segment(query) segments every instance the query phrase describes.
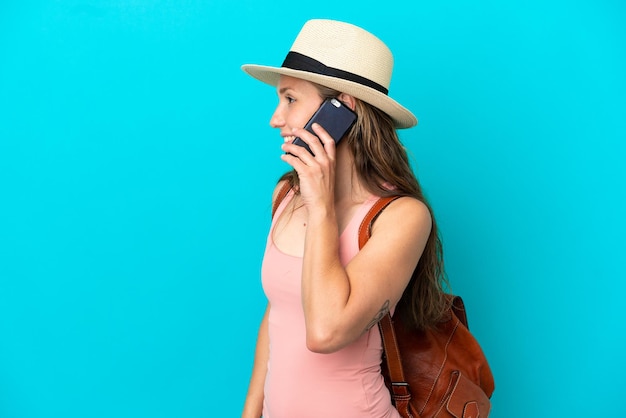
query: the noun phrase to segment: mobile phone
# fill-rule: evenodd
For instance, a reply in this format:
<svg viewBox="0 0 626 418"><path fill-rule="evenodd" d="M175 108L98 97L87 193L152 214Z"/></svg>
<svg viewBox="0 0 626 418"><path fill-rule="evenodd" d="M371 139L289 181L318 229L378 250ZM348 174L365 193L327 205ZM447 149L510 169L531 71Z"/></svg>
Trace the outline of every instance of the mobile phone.
<svg viewBox="0 0 626 418"><path fill-rule="evenodd" d="M304 128L315 135L315 133L312 128L313 123L317 123L322 126L337 143L339 142L352 126L356 120L356 115L351 109L336 98L332 98L324 101L318 109L307 123ZM297 136L292 143L303 147L314 155L309 146Z"/></svg>

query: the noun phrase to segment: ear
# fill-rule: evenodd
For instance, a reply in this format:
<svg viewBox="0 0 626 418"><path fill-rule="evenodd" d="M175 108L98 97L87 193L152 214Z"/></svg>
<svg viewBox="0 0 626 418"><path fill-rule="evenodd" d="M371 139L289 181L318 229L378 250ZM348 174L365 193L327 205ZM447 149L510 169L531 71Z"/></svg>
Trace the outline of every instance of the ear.
<svg viewBox="0 0 626 418"><path fill-rule="evenodd" d="M354 112L356 103L354 97L346 93L341 93L337 98L352 110L353 110Z"/></svg>

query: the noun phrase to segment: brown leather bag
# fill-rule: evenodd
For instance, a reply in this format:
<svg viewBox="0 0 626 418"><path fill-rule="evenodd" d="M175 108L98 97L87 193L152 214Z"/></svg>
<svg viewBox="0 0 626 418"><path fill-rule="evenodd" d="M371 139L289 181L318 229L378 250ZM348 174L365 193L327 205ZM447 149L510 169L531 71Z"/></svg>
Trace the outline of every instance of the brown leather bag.
<svg viewBox="0 0 626 418"><path fill-rule="evenodd" d="M382 371L394 403L403 418L429 418L433 417L452 418L484 418L488 416L490 408L490 398L494 390L494 379L482 349L468 328L466 314L462 299L457 296L449 295L451 306L446 318L435 328L424 330L410 329L404 325L399 314L392 318L388 313L379 323L383 343L386 362L382 365ZM380 212L398 196L380 198L365 217L359 230L359 248L363 247L369 238L372 224Z"/></svg>

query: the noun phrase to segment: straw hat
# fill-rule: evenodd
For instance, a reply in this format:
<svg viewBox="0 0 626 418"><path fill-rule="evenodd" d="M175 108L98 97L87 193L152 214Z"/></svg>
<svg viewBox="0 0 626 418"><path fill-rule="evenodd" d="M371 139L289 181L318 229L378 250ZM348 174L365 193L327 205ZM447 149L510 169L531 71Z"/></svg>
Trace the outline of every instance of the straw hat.
<svg viewBox="0 0 626 418"><path fill-rule="evenodd" d="M393 66L393 56L388 47L379 39L370 33L356 26L339 21L314 19L307 21L298 35L281 67L274 67L248 64L241 66L243 70L253 77L265 83L276 86L281 74L313 82L351 95L382 110L393 119L397 128L408 128L417 125L417 118L407 109L388 96L388 92Z"/></svg>

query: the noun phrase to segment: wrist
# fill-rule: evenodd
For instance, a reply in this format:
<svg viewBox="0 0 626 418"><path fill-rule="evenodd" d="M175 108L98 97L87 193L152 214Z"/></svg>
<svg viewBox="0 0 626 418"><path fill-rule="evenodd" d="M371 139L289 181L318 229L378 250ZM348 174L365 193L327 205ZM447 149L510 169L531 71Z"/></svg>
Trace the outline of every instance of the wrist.
<svg viewBox="0 0 626 418"><path fill-rule="evenodd" d="M320 204L307 207L307 224L312 226L313 225L321 225L325 224L330 221L335 221L336 219L334 207L324 204Z"/></svg>

